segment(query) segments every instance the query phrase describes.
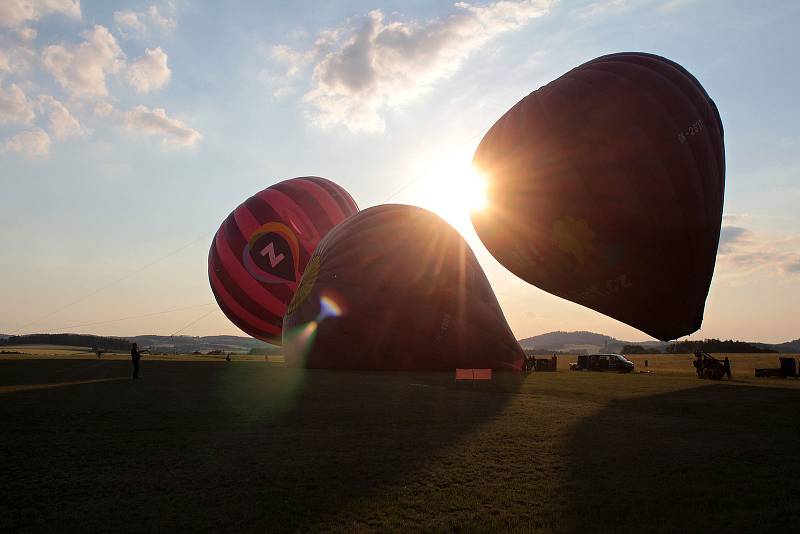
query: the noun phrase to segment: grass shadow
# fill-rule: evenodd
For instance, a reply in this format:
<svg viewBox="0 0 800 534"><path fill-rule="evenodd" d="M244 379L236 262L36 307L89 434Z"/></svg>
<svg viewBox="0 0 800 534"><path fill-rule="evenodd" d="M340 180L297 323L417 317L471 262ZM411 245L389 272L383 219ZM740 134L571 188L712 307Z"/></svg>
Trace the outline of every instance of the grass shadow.
<svg viewBox="0 0 800 534"><path fill-rule="evenodd" d="M580 422L566 441L568 468L564 491L568 493L572 512L562 519L565 531L665 532L684 531L708 532L791 531L800 519L800 460L797 447L800 441L800 389L754 387L734 384L717 384L639 398L612 401L598 412Z"/></svg>
<svg viewBox="0 0 800 534"><path fill-rule="evenodd" d="M6 424L0 440L0 467L9 481L0 491L0 516L11 522L2 529L20 532L48 530L124 531L190 530L195 532L305 530L327 515L357 522L345 512L350 504L367 498L401 479L429 460L432 455L480 428L503 409L516 387L517 381L473 388L454 385L450 374L372 373L291 370L256 362L224 363L143 362L141 381L86 383L75 387L24 391L5 396L0 406L0 417ZM80 380L116 376L129 370L130 362L49 362L0 362L5 382L16 380Z"/></svg>

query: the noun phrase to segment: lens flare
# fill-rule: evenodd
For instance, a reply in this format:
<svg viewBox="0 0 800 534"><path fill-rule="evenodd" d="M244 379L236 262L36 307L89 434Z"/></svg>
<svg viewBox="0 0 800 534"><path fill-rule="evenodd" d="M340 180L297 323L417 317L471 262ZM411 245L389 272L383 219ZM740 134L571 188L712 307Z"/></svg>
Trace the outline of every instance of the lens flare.
<svg viewBox="0 0 800 534"><path fill-rule="evenodd" d="M343 308L332 295L323 295L320 300L321 305L321 309L316 321L320 322L326 318L331 317L337 317L343 315Z"/></svg>
<svg viewBox="0 0 800 534"><path fill-rule="evenodd" d="M290 330L284 338L284 343L291 346L291 351L300 355L303 362L306 356L313 346L320 324L325 320L329 318L342 316L345 312L344 302L341 298L329 293L324 293L320 299L320 310L315 319L303 325Z"/></svg>

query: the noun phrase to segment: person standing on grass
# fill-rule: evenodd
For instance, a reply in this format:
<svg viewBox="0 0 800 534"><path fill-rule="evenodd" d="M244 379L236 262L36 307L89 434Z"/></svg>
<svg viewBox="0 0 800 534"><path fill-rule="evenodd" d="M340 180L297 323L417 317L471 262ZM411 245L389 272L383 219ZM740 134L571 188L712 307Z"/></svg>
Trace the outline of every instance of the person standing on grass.
<svg viewBox="0 0 800 534"><path fill-rule="evenodd" d="M133 343L131 347L131 357L133 368L133 374L132 379L138 379L139 368L139 364L141 357L141 355L138 349L138 343Z"/></svg>
<svg viewBox="0 0 800 534"><path fill-rule="evenodd" d="M732 380L731 368L729 358L726 356L723 362L724 371L724 375L726 375L731 382Z"/></svg>

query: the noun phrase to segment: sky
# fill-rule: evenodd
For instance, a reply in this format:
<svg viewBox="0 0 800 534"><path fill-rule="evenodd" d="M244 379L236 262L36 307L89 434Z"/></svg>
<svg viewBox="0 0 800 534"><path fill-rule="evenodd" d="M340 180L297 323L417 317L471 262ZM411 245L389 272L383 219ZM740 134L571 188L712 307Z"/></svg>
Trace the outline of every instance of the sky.
<svg viewBox="0 0 800 534"><path fill-rule="evenodd" d="M106 335L240 334L215 305L207 277L207 251L220 222L244 199L275 182L298 176L326 176L346 188L362 208L391 201L433 209L462 232L482 264L517 338L553 331L589 330L636 342L648 336L610 318L537 289L512 275L493 259L472 230L466 210L443 199L469 172L471 156L487 129L516 101L581 63L609 52L642 51L663 55L683 65L698 78L719 107L725 130L727 168L723 231L703 326L691 339L714 337L779 343L800 337L800 154L797 53L800 3L794 1L610 0L588 1L513 0L492 2L402 1L154 1L2 0L0 12L0 333L76 332Z"/></svg>

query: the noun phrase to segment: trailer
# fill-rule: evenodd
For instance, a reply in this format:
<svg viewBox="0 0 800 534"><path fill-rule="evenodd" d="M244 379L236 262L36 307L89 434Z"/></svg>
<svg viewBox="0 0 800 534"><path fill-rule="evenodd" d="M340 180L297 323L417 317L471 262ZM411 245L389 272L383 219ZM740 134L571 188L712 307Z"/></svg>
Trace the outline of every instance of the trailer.
<svg viewBox="0 0 800 534"><path fill-rule="evenodd" d="M779 357L780 367L778 368L755 368L755 377L768 377L783 378L792 377L797 378L798 376L797 367L795 359L791 357Z"/></svg>

